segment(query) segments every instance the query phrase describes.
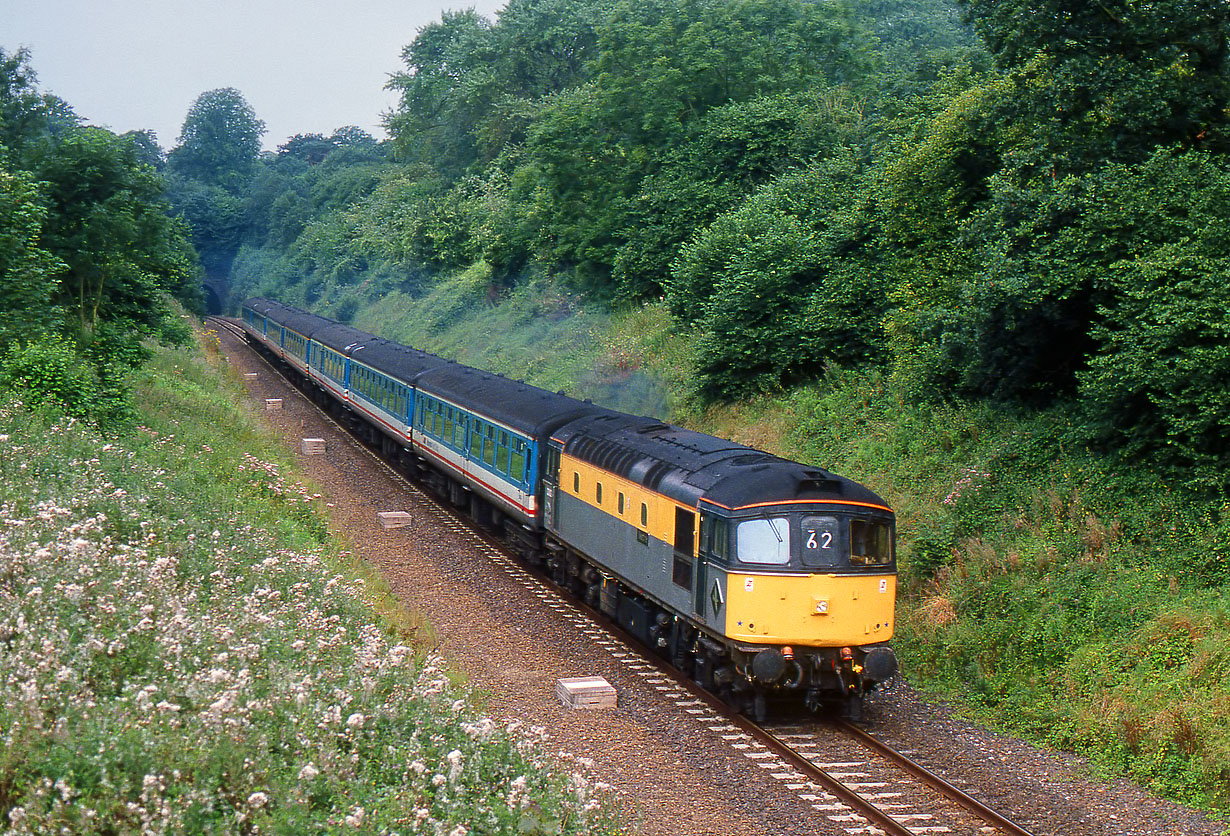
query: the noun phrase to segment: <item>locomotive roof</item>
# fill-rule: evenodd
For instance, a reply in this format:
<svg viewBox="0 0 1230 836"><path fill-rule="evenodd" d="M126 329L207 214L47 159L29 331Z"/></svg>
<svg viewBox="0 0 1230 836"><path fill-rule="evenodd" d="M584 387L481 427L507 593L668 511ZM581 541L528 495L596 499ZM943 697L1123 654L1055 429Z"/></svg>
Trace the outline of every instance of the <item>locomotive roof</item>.
<svg viewBox="0 0 1230 836"><path fill-rule="evenodd" d="M551 432L562 423L584 415L603 413L618 414L592 404L474 368L454 363L427 371L419 377L416 384L420 391L443 398L532 436L541 437Z"/></svg>
<svg viewBox="0 0 1230 836"><path fill-rule="evenodd" d="M861 484L819 468L806 466L745 445L668 424L653 419L613 413L583 417L555 430L553 438L563 443L565 452L693 507L702 499L729 509L803 500L830 500L886 507L885 501Z"/></svg>

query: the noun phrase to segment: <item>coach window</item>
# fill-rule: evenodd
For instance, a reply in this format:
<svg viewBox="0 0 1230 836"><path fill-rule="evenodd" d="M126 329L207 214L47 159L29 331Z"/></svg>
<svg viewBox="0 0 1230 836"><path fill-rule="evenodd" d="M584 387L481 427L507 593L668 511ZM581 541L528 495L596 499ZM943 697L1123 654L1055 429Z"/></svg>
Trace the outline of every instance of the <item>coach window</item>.
<svg viewBox="0 0 1230 836"><path fill-rule="evenodd" d="M454 426L454 432L453 443L456 448L463 451L465 448L467 417L458 409L456 416L456 420Z"/></svg>
<svg viewBox="0 0 1230 836"><path fill-rule="evenodd" d="M486 425L484 429L484 438L483 461L488 467L494 467L495 463L495 454L496 450L495 431L491 425Z"/></svg>
<svg viewBox="0 0 1230 836"><path fill-rule="evenodd" d="M453 439L454 429L453 411L452 407L444 407L444 413L443 432L442 437L451 444Z"/></svg>
<svg viewBox="0 0 1230 836"><path fill-rule="evenodd" d="M497 450L496 464L495 467L498 472L511 475L517 475L518 480L520 475L514 474L509 474L510 437L506 431L499 432L499 444Z"/></svg>
<svg viewBox="0 0 1230 836"><path fill-rule="evenodd" d="M470 445L470 456L476 460L481 457L483 436L483 427L477 420L473 420L472 427Z"/></svg>
<svg viewBox="0 0 1230 836"><path fill-rule="evenodd" d="M522 483L526 482L525 475L525 456L526 446L524 441L517 440L516 445L511 454L511 474L513 478ZM559 464L557 455L555 462L555 468L554 473L558 482L558 470Z"/></svg>

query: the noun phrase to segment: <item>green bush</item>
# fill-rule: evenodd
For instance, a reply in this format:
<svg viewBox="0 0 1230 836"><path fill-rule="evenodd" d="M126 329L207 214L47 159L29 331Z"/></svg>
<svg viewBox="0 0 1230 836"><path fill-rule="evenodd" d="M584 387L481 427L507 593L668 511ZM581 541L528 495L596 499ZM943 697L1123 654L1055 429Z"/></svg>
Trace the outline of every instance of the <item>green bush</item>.
<svg viewBox="0 0 1230 836"><path fill-rule="evenodd" d="M12 345L0 360L0 389L14 394L30 407L45 407L77 418L91 420L103 425L113 425L131 419L132 404L123 367L112 362L93 363L80 353L77 344L63 337L51 335L35 341Z"/></svg>
<svg viewBox="0 0 1230 836"><path fill-rule="evenodd" d="M749 199L741 208L721 217L682 248L666 292L673 311L690 318L702 332L697 367L706 395L732 401L750 392L771 391L785 384L816 377L829 364L853 365L878 358L882 342L880 320L886 308L887 287L874 267L876 259L867 228L868 220L861 198L866 171L851 152L782 176Z"/></svg>

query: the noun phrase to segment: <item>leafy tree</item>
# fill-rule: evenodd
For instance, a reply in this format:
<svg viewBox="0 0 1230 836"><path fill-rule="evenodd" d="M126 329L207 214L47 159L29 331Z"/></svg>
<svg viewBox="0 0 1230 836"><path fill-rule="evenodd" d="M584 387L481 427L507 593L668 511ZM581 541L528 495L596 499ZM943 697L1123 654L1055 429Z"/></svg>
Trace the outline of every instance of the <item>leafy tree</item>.
<svg viewBox="0 0 1230 836"><path fill-rule="evenodd" d="M168 216L162 181L155 169L158 149L147 132L120 137L100 128L83 127L64 101L39 93L24 50L9 56L0 51L0 133L6 145L0 147L0 387L16 393L32 406L41 404L104 423L123 420L129 413L126 371L143 360L142 337L183 339L187 336L167 304L169 295L199 309L201 293L194 255L179 225Z"/></svg>
<svg viewBox="0 0 1230 836"><path fill-rule="evenodd" d="M667 292L673 306L689 308L702 330L698 371L703 393L727 401L818 375L827 364L855 365L875 359L883 349L879 323L886 307L886 286L877 267L874 233L861 195L866 193L866 168L853 154L846 153L783 176L758 192L736 211L723 215L683 247Z"/></svg>
<svg viewBox="0 0 1230 836"><path fill-rule="evenodd" d="M296 158L302 160L310 165L319 164L337 145L329 138L317 133L310 134L297 134L291 137L284 143L278 147L278 154Z"/></svg>
<svg viewBox="0 0 1230 836"><path fill-rule="evenodd" d="M7 171L0 165L0 350L9 346L17 339L50 332L56 328L60 317L52 301L58 285L57 276L66 265L41 246L40 237L48 214L37 189L27 173Z"/></svg>
<svg viewBox="0 0 1230 836"><path fill-rule="evenodd" d="M1028 126L1031 132L1018 144L1015 166L1028 175L1061 176L1087 170L1106 160L1140 162L1157 145L1175 143L1227 150L1230 94L1230 7L1218 0L1176 0L1164 3L1142 3L1126 0L1086 3L1073 0L960 0L997 62L1016 87L1012 96L1005 100L1004 117Z"/></svg>
<svg viewBox="0 0 1230 836"><path fill-rule="evenodd" d="M151 130L127 131L122 138L132 143L137 150L136 158L139 163L160 171L165 167L165 155L157 142L155 133Z"/></svg>
<svg viewBox="0 0 1230 836"><path fill-rule="evenodd" d="M186 224L192 242L206 275L213 277L226 277L244 234L247 220L242 199L221 187L171 174L167 179L167 195L176 217Z"/></svg>
<svg viewBox="0 0 1230 836"><path fill-rule="evenodd" d="M178 146L168 155L168 167L181 176L237 193L248 183L253 173L260 150L260 139L266 128L239 91L232 88L222 88L203 93L192 104L183 124Z"/></svg>
<svg viewBox="0 0 1230 836"><path fill-rule="evenodd" d="M44 226L43 243L67 266L54 301L67 310L85 335L94 332L101 321L123 322L137 333L157 334L169 316L163 294L187 290L193 267L183 246L182 230L168 215L162 197L163 183L153 170L139 163L135 145L100 128L81 128L40 159L35 175L44 182L50 210ZM188 302L199 307L199 294Z"/></svg>
<svg viewBox="0 0 1230 836"><path fill-rule="evenodd" d="M1225 159L1201 152L1161 150L1140 166L1108 166L1090 190L1078 234L1105 253L1102 263L1082 252L1099 291L1099 315L1090 337L1096 348L1087 367L1078 374L1083 407L1098 438L1129 457L1144 456L1169 466L1177 479L1203 487L1226 488L1230 469L1230 309L1230 170Z"/></svg>
<svg viewBox="0 0 1230 836"><path fill-rule="evenodd" d="M118 424L132 417L132 407L123 371L114 364L84 362L79 346L69 338L53 333L11 344L0 357L0 389L14 393L28 406L47 408L78 418L97 421L105 426Z"/></svg>
<svg viewBox="0 0 1230 836"><path fill-rule="evenodd" d="M517 98L533 99L576 86L589 78L589 63L596 55L597 35L596 28L602 19L602 10L598 3L573 0L512 0L498 13L498 24L495 28L499 54L498 73L504 94Z"/></svg>
<svg viewBox="0 0 1230 836"><path fill-rule="evenodd" d="M10 54L0 48L0 147L7 149L14 163L23 163L25 157L41 144L52 141L55 137L71 130L79 124L79 120L66 103L54 96L40 92L37 87L37 77L30 65L29 51L22 49Z"/></svg>
<svg viewBox="0 0 1230 836"><path fill-rule="evenodd" d="M690 127L686 141L667 151L661 168L645 178L631 202L612 271L620 298L645 298L661 295L680 245L719 214L734 207L757 188L810 159L821 158L836 148L866 139L866 125L859 112L862 105L840 90L818 90L799 93L770 95L714 108ZM672 308L687 320L688 302L672 296Z"/></svg>
<svg viewBox="0 0 1230 836"><path fill-rule="evenodd" d="M441 21L424 27L401 55L407 71L392 76L386 87L399 93L398 109L385 120L399 154L408 159L430 160L443 169L458 173L473 162L476 154L475 131L493 100L495 93L493 69L496 47L489 20L470 10L443 13Z"/></svg>
<svg viewBox="0 0 1230 836"><path fill-rule="evenodd" d="M1106 188L1102 171L1108 162L1140 163L1160 145L1224 149L1230 90L1226 66L1230 10L1213 3L1141 4L1118 2L1085 5L1055 0L1027 6L1014 0L969 0L963 4L995 58L998 70L958 93L914 134L923 141L905 144L886 169L894 210L885 214L883 227L893 237L898 307L889 320L897 366L915 392L956 393L1040 405L1075 394L1108 300L1101 274L1123 243L1121 233L1087 225L1096 189Z"/></svg>

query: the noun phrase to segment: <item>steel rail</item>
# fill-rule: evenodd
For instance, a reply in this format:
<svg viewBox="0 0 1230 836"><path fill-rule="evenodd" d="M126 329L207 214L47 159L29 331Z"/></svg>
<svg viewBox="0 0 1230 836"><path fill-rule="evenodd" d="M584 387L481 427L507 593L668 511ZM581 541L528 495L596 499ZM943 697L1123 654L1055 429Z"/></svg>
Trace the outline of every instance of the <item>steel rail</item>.
<svg viewBox="0 0 1230 836"><path fill-rule="evenodd" d="M1033 836L1030 832L962 790L876 738L863 729L845 720L836 720L835 725L862 745L887 759L925 784L939 792L950 800L1012 836Z"/></svg>

